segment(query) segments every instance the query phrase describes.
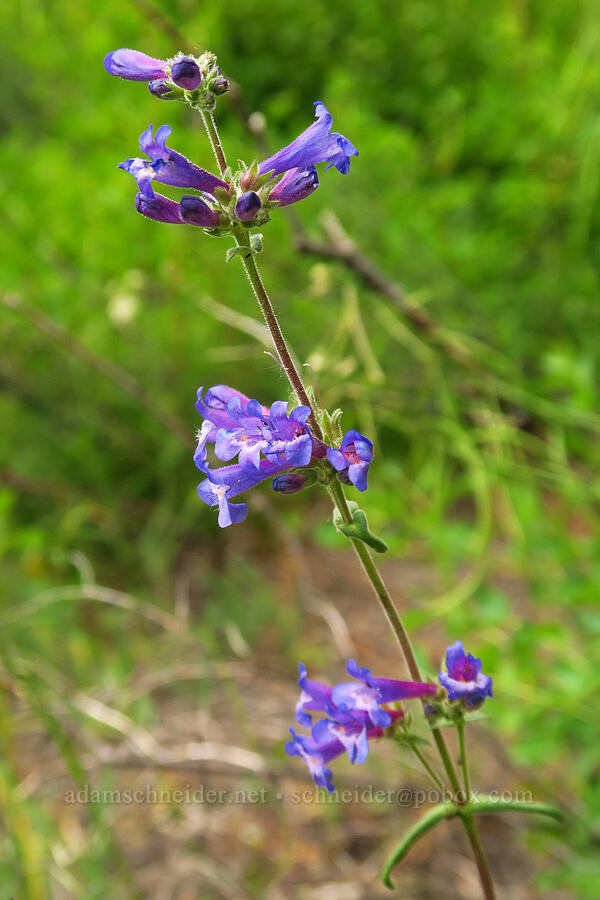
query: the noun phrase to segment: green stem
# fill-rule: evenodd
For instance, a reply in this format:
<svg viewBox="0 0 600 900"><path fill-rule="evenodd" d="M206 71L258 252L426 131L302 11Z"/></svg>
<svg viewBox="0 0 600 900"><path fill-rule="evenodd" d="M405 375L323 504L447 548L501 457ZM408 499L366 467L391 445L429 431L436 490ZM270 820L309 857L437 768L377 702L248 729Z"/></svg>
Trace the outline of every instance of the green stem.
<svg viewBox="0 0 600 900"><path fill-rule="evenodd" d="M250 248L248 233L241 226L233 232L238 246L248 247L248 254L241 255L245 270L271 335L283 368L300 402L311 408L310 423L316 437L322 441L323 434L313 412L306 390L293 362L277 320L272 304L264 286ZM411 676L416 681L423 681L407 631L366 545L358 539L351 538L355 552L370 583L383 608L392 629L399 643ZM486 900L496 900L487 860L474 823L469 814L462 814L461 816L477 865L484 894ZM200 111L221 175L225 173L227 163L214 118L210 112ZM430 727L455 797L460 793L460 785L451 759L443 737L436 727ZM352 524L352 517L341 483L334 479L327 488L345 524Z"/></svg>
<svg viewBox="0 0 600 900"><path fill-rule="evenodd" d="M457 724L458 739L459 743L460 760L462 769L467 803L469 802L471 798L470 781L468 767L468 763L464 730L464 721L461 717Z"/></svg>
<svg viewBox="0 0 600 900"><path fill-rule="evenodd" d="M413 752L424 768L442 792L445 790L444 784L440 777L436 774L432 767L416 745L412 743L410 745Z"/></svg>
<svg viewBox="0 0 600 900"><path fill-rule="evenodd" d="M212 112L201 110L201 115L218 165L220 170L222 176L227 168L226 159Z"/></svg>
<svg viewBox="0 0 600 900"><path fill-rule="evenodd" d="M271 336L282 367L292 386L300 403L312 409L309 421L316 439L323 440L323 434L314 414L308 395L289 351L272 305L263 283L253 255L250 251L249 234L240 225L232 232L238 246L248 248L249 253L242 256L243 265ZM201 111L202 118L222 176L228 166L213 115L206 111Z"/></svg>
<svg viewBox="0 0 600 900"><path fill-rule="evenodd" d="M248 247L249 252L241 257L244 268L253 290L270 333L283 369L300 403L307 406L311 409L309 420L312 431L317 439L322 440L323 436L322 431L312 409L312 405L302 381L291 356L269 297L264 286L257 266L254 257L249 248L249 235L241 226L235 229L234 234L238 246Z"/></svg>

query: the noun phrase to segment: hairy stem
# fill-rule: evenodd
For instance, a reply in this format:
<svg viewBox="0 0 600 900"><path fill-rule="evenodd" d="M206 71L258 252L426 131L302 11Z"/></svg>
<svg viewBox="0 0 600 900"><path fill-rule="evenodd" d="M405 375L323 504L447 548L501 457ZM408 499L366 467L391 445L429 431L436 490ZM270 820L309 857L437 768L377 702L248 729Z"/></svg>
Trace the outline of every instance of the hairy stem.
<svg viewBox="0 0 600 900"><path fill-rule="evenodd" d="M322 440L323 436L322 431L312 409L312 405L306 391L305 387L293 361L277 319L275 312L264 286L253 255L250 251L248 234L241 226L233 233L238 246L248 247L248 254L242 255L242 263L253 290L270 333L283 369L300 403L307 406L312 410L308 421L316 438Z"/></svg>
<svg viewBox="0 0 600 900"><path fill-rule="evenodd" d="M223 175L227 167L226 159L212 111L201 111L201 115L218 165L220 170L221 175Z"/></svg>

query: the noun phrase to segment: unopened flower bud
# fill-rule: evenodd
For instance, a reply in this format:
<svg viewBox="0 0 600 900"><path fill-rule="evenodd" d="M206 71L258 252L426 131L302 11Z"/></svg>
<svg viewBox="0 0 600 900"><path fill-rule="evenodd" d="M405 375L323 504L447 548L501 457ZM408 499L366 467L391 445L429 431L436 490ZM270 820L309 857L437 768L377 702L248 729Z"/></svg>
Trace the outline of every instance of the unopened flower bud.
<svg viewBox="0 0 600 900"><path fill-rule="evenodd" d="M305 475L298 473L284 473L274 478L272 484L274 490L281 493L288 494L296 493L304 488L308 479Z"/></svg>
<svg viewBox="0 0 600 900"><path fill-rule="evenodd" d="M152 95L160 99L167 100L172 100L177 99L182 96L181 91L173 87L174 86L164 79L156 79L148 83L149 90Z"/></svg>
<svg viewBox="0 0 600 900"><path fill-rule="evenodd" d="M181 198L179 205L180 214L184 222L201 227L217 227L220 223L220 213L216 210L212 209L206 202L199 197L191 195L186 195Z"/></svg>
<svg viewBox="0 0 600 900"><path fill-rule="evenodd" d="M174 83L183 89L191 91L196 90L200 85L202 81L202 75L196 61L190 57L181 57L173 63L171 70L171 78Z"/></svg>
<svg viewBox="0 0 600 900"><path fill-rule="evenodd" d="M225 94L229 89L229 83L227 79L223 76L219 76L213 80L210 86L210 89L212 93L218 96Z"/></svg>
<svg viewBox="0 0 600 900"><path fill-rule="evenodd" d="M243 221L248 221L254 218L260 209L262 205L260 198L256 192L248 191L238 197L235 208L235 214L237 218Z"/></svg>

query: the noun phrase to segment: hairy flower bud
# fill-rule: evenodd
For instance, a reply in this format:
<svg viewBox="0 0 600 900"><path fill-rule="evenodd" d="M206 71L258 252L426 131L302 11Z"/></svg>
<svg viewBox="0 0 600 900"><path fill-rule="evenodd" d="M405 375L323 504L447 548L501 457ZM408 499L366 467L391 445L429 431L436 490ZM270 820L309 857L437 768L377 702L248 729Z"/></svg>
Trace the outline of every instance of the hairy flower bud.
<svg viewBox="0 0 600 900"><path fill-rule="evenodd" d="M248 221L254 218L260 209L262 205L260 198L256 192L248 191L238 197L235 208L235 214L237 218L243 221Z"/></svg>
<svg viewBox="0 0 600 900"><path fill-rule="evenodd" d="M203 200L199 196L187 195L182 197L179 206L181 217L186 223L202 227L215 227L219 225L220 221L220 213L212 208Z"/></svg>
<svg viewBox="0 0 600 900"><path fill-rule="evenodd" d="M173 63L171 70L171 78L174 83L183 89L191 91L196 90L200 85L202 81L202 75L196 61L190 57L181 57Z"/></svg>
<svg viewBox="0 0 600 900"><path fill-rule="evenodd" d="M225 94L229 89L229 81L223 76L219 76L213 80L210 86L210 89L212 93L218 96Z"/></svg>
<svg viewBox="0 0 600 900"><path fill-rule="evenodd" d="M290 472L279 475L273 479L272 485L274 491L285 494L291 494L300 491L307 486L307 478L304 474Z"/></svg>
<svg viewBox="0 0 600 900"><path fill-rule="evenodd" d="M159 99L168 100L172 100L179 99L182 95L181 91L164 79L156 79L149 82L148 87L151 94Z"/></svg>

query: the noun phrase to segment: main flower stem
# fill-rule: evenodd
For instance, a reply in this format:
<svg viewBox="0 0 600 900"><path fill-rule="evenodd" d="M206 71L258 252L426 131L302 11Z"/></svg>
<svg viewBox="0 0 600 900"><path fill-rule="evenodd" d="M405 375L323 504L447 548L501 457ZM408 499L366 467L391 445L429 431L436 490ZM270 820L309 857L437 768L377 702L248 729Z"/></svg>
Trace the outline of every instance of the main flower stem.
<svg viewBox="0 0 600 900"><path fill-rule="evenodd" d="M468 767L468 761L466 751L466 747L464 729L464 722L462 717L457 724L457 729L459 745L460 759L463 775L467 803L470 802L471 793L470 786L470 781Z"/></svg>
<svg viewBox="0 0 600 900"><path fill-rule="evenodd" d="M240 226L233 232L238 246L247 247L249 253L241 255L245 270L272 338L284 371L300 402L311 408L310 424L316 437L322 440L322 431L315 417L305 388L289 352L269 297L264 286L251 250L248 233ZM408 634L386 586L364 542L351 538L355 553L381 605L400 646L411 676L416 681L423 681ZM477 827L471 815L462 812L460 817L468 837L476 862L485 900L497 900L487 859L478 834ZM458 806L463 805L457 800L461 792L459 781L445 741L438 728L430 723L431 731ZM227 162L212 112L200 111L221 175L225 173ZM349 525L352 521L352 516L341 483L334 479L328 486L328 491L343 521Z"/></svg>
<svg viewBox="0 0 600 900"><path fill-rule="evenodd" d="M240 225L232 231L237 245L248 249L247 253L242 254L242 262L276 349L282 367L300 403L311 408L309 423L316 438L322 440L323 436L320 426L312 410L312 406L305 387L293 361L277 319L273 306L264 286L250 246L249 233ZM212 112L200 111L221 175L224 175L227 165L226 159Z"/></svg>

